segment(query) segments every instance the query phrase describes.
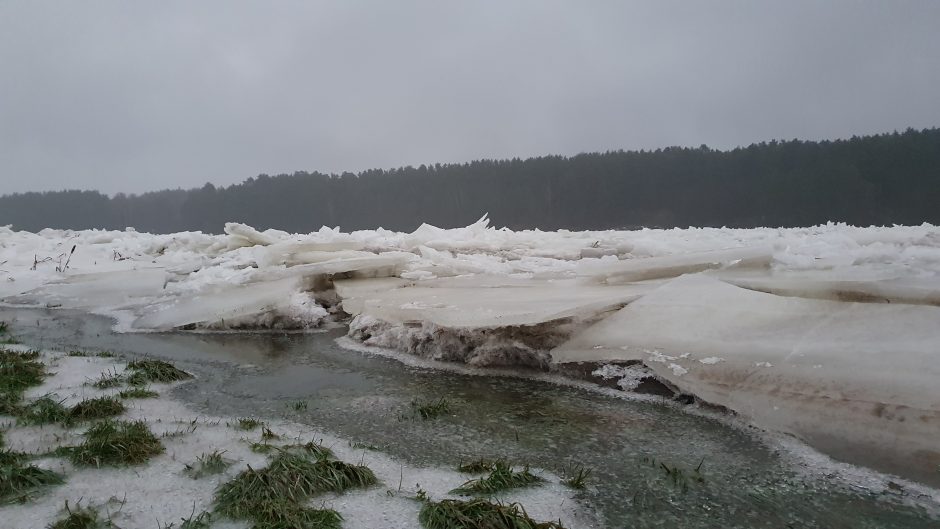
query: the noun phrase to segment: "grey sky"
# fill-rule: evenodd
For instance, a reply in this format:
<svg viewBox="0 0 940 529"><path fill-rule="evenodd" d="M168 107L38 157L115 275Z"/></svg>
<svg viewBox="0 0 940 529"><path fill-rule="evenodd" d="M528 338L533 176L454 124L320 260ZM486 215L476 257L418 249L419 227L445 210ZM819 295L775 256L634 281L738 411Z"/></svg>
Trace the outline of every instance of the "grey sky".
<svg viewBox="0 0 940 529"><path fill-rule="evenodd" d="M487 158L703 144L724 148L774 138L816 139L940 125L940 1L769 2L745 1L628 2L484 1L463 2L359 1L313 2L157 1L0 1L0 192L92 187L111 193L239 182L255 174L316 170L327 172Z"/></svg>

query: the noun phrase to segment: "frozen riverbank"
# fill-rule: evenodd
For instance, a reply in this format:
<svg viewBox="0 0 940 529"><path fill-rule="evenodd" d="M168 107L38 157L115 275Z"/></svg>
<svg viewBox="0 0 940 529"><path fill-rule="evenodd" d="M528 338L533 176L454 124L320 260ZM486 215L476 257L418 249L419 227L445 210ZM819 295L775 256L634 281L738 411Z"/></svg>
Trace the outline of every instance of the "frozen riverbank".
<svg viewBox="0 0 940 529"><path fill-rule="evenodd" d="M296 430L336 440L353 454L340 459L355 464L365 455L364 464L372 468L373 455L384 455L409 468L451 470L456 464L494 457L563 475L580 465L591 470L586 489L574 492L564 509L584 509L591 517L563 518L569 527L928 527L940 514L940 492L834 461L788 438L768 435L730 418L683 408L660 397L632 399L626 393L578 384L545 372L480 368L428 360L390 350L358 347L359 352L336 346L343 329L315 333L110 333L111 321L70 310L0 309L0 316L23 343L49 350L120 351L127 359L101 359L104 371L121 373L123 364L144 354L166 360L195 375L195 379L165 388L153 387L174 403L169 410L182 427L200 417L199 427L233 435L250 450L262 432L224 425L202 425L202 417L257 417L278 433ZM443 396L451 410L433 420L411 420L412 402L437 403ZM158 422L151 429L175 430ZM403 488L414 490L406 473ZM697 466L703 481L694 479Z"/></svg>
<svg viewBox="0 0 940 529"><path fill-rule="evenodd" d="M516 232L492 229L483 221L463 229L445 230L424 226L409 234L379 230L348 233L328 229L302 236L229 224L221 237L194 233L152 235L129 232L3 232L0 258L6 279L0 286L4 301L83 309L115 316L123 330L307 328L352 316L350 336L368 345L386 346L423 357L475 365L557 369L563 364L611 364L605 373L627 372L616 383L629 390L649 375L671 389L732 410L760 426L792 433L831 454L937 485L940 455L934 443L940 423L940 363L936 362L940 337L940 230L932 226L868 228L834 225L797 229L710 229L585 232Z"/></svg>
<svg viewBox="0 0 940 529"><path fill-rule="evenodd" d="M197 413L169 395L178 383L152 383L145 389L117 381L113 386L97 382L133 372L124 360L94 353L45 351L33 357L25 347L6 346L2 355L28 354L23 357L46 366L48 377L24 394L23 410L46 398L66 409L101 398L124 410L111 410L101 421L117 420L117 425L143 425L144 432L153 432L150 442L159 448L137 460L133 446L136 440L111 438L111 443L132 447L105 455L118 459L88 462L76 456L90 444L97 423L31 415L29 411L13 411L20 417L1 415L4 475L0 480L0 517L3 527L45 527L85 508L95 512L101 522L107 520L124 529L162 527L183 523L183 527L203 527L240 528L250 524L220 514L220 489L255 469L264 469L284 453L303 453L310 446L326 454L338 469L344 460L368 469L376 484L339 492L328 490L313 493L305 508L338 513L343 528L419 528L419 511L429 501L462 497L450 492L475 475L462 474L454 468L416 467L369 447L284 418L215 417ZM530 516L543 520L563 520L567 527L596 527L596 522L573 501L573 491L548 472L532 469L539 486L499 492L498 498L506 503L521 502ZM29 465L58 477L43 485L16 482L16 474ZM327 524L308 527L339 527Z"/></svg>

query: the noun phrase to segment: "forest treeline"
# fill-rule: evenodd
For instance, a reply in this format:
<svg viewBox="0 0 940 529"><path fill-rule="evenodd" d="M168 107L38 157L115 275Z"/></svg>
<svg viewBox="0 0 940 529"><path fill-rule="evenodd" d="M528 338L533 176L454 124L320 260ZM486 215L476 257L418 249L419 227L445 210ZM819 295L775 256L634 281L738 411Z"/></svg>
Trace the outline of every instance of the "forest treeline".
<svg viewBox="0 0 940 529"><path fill-rule="evenodd" d="M336 174L298 172L273 176L261 175L230 186L169 190L110 197L95 191L64 191L14 194L0 197L0 224L34 232L46 227L79 229L136 227L139 231L164 233L189 230L219 233L227 221L244 222L260 229L275 228L293 232L310 232L324 225L350 230L380 227L411 231L423 222L445 227L468 225L487 212L495 225L514 228L569 229L711 226L745 227L768 226L807 226L836 220L858 225L940 223L940 129L932 128L830 141L772 141L729 150L673 147L651 151L624 151L503 160L491 160Z"/></svg>

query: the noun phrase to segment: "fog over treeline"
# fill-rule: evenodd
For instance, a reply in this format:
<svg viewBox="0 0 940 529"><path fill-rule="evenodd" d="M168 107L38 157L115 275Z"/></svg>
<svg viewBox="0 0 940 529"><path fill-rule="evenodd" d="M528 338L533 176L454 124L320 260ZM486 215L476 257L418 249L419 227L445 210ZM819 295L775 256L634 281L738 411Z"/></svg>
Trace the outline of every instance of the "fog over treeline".
<svg viewBox="0 0 940 529"><path fill-rule="evenodd" d="M293 232L311 232L324 225L350 230L380 227L411 231L423 222L445 227L468 225L487 211L494 224L513 228L568 229L710 226L746 227L767 226L803 226L834 221L860 225L940 223L940 129L934 128L831 141L772 141L726 151L698 148L672 147L650 151L622 151L504 160L491 160L336 174L298 172L274 176L260 175L231 186L168 190L110 197L95 191L72 190L0 196L0 225L11 224L15 229L37 231L46 227L79 229L94 228L122 229L131 225L141 231L164 233L189 230L219 233L226 222L244 222L260 229L275 228Z"/></svg>

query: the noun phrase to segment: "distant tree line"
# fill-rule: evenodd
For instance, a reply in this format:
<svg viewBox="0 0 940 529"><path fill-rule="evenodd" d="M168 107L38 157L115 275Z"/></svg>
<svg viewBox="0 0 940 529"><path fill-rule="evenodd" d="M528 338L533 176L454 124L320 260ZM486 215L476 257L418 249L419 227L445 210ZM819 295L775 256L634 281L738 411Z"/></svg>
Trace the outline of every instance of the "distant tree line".
<svg viewBox="0 0 940 529"><path fill-rule="evenodd" d="M831 141L772 141L726 151L712 149L671 147L652 151L625 151L503 160L491 160L336 174L298 172L273 176L263 174L232 186L169 190L110 197L95 191L66 191L14 194L0 197L0 224L33 231L48 227L78 229L135 227L139 230L163 233L190 230L218 233L228 221L244 222L260 229L272 228L305 233L326 225L350 230L380 227L409 231L426 222L444 227L467 225L487 211L495 225L514 228L573 229L709 226L747 227L764 226L802 226L837 221L860 225L940 223L940 129L934 128Z"/></svg>

